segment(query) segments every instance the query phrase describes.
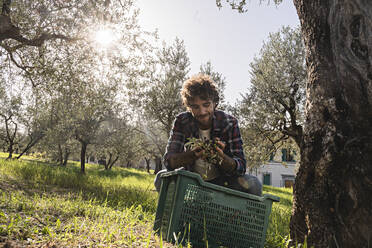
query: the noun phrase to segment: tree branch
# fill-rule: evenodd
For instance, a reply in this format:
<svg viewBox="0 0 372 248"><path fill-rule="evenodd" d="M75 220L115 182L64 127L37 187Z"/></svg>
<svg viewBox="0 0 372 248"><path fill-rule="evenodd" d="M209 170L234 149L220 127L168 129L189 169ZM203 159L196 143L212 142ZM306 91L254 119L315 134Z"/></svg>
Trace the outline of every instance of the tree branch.
<svg viewBox="0 0 372 248"><path fill-rule="evenodd" d="M31 148L39 142L45 135L45 134L46 133L42 132L38 135L37 135L35 139L34 139L32 135L29 135L30 139L30 140L26 146L23 150L16 158L16 159L20 159L24 153L28 152ZM62 160L61 163L63 162Z"/></svg>
<svg viewBox="0 0 372 248"><path fill-rule="evenodd" d="M152 135L150 135L143 131L135 127L133 130L143 134L148 137L153 141L153 143L157 148L160 154L163 152L161 147L158 143L158 139L157 141ZM152 132L151 130L148 131ZM155 134L153 133L152 133L153 135Z"/></svg>
<svg viewBox="0 0 372 248"><path fill-rule="evenodd" d="M0 42L5 40L12 39L17 41L21 43L11 48L11 51L14 51L22 47L27 46L31 46L40 47L45 41L50 40L60 39L68 41L73 41L80 40L77 38L72 38L62 34L47 33L45 32L36 37L32 39L28 39L20 34L20 29L12 23L9 15L3 13L0 16ZM4 3L3 5L3 11L4 9Z"/></svg>
<svg viewBox="0 0 372 248"><path fill-rule="evenodd" d="M9 15L10 13L10 8L11 0L4 0L3 2L2 11L2 15Z"/></svg>

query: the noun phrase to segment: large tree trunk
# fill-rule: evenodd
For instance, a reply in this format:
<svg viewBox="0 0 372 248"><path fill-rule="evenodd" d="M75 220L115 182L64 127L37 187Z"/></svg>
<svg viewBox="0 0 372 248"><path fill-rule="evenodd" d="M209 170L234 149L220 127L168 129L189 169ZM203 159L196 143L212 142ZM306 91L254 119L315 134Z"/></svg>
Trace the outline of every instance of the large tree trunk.
<svg viewBox="0 0 372 248"><path fill-rule="evenodd" d="M372 244L372 182L372 22L372 0L367 0L294 0L300 19L302 31L307 51L308 83L307 87L306 120L301 166L297 175L294 190L293 212L290 224L291 237L301 242L306 238L309 245L317 247L366 247Z"/></svg>

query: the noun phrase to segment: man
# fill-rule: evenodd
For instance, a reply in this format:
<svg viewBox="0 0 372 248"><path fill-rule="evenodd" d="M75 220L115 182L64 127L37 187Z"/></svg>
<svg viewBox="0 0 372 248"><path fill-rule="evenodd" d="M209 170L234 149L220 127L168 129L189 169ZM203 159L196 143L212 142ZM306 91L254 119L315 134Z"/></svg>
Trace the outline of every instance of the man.
<svg viewBox="0 0 372 248"><path fill-rule="evenodd" d="M163 162L167 169L159 172L156 177L155 182L155 186L158 192L161 184L160 175L165 172L183 167L189 170L200 174L205 181L237 190L257 195L261 195L262 191L262 185L256 177L245 174L246 170L246 162L242 145L243 145L237 120L233 117L221 111L216 109L219 102L219 96L217 88L215 84L209 76L200 74L192 77L184 82L181 92L183 103L188 110L178 115L175 120L170 135L163 160ZM195 147L192 149L187 149L185 145L191 137L214 141L216 145L216 152L220 162L215 164L208 163L206 160L206 151L200 147Z"/></svg>

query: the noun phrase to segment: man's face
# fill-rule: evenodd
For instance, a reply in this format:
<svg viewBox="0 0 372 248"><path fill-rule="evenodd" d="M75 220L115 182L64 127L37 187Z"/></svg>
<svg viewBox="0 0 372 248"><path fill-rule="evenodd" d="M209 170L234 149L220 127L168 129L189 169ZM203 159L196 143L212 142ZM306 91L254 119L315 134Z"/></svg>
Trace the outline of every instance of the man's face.
<svg viewBox="0 0 372 248"><path fill-rule="evenodd" d="M199 98L201 97L195 97L193 101L190 102L188 107L190 111L194 117L199 123L199 127L202 129L207 129L211 128L212 122L212 118L215 106L215 105L211 99L205 100Z"/></svg>

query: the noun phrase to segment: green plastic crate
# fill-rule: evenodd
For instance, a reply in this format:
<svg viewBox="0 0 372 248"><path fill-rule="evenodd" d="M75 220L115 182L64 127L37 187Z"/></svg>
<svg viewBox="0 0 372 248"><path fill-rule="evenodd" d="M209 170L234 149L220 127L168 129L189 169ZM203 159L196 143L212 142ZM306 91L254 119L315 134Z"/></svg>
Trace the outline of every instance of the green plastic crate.
<svg viewBox="0 0 372 248"><path fill-rule="evenodd" d="M198 174L183 170L179 170L166 173L161 176L162 182L154 226L154 230L165 240L175 243L184 243L190 241L193 247L206 247L206 239L209 247L242 247L247 248L251 247L258 248L264 247L266 234L273 201L278 202L280 197L269 195L265 195L261 197L241 192L224 187L205 182L201 178Z"/></svg>

